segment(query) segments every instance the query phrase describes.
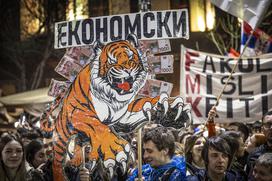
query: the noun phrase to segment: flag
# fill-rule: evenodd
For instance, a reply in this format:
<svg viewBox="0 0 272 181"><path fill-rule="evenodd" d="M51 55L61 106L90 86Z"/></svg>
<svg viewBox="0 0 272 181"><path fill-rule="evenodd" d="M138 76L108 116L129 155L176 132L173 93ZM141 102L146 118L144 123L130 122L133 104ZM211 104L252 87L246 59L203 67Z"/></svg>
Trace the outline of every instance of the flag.
<svg viewBox="0 0 272 181"><path fill-rule="evenodd" d="M267 53L272 53L272 37L268 35L264 32L258 28L253 32L253 34L248 45L245 50L244 55L247 56L256 56ZM242 52L245 45L247 41L250 36L252 29L246 22L243 22L243 24L241 27L242 31L241 45L240 52Z"/></svg>
<svg viewBox="0 0 272 181"><path fill-rule="evenodd" d="M229 57L236 58L240 56L240 53L235 50L236 49L230 48L230 50L228 54Z"/></svg>
<svg viewBox="0 0 272 181"><path fill-rule="evenodd" d="M258 24L263 15L263 14L267 9L272 0L211 0L211 1L214 5L227 12L245 21L254 29Z"/></svg>

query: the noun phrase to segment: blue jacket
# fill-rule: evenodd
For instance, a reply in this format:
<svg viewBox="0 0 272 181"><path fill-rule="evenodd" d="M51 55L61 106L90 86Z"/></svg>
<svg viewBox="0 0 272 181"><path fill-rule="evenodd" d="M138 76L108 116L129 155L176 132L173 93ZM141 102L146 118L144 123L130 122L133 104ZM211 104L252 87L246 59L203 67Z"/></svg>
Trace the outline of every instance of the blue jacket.
<svg viewBox="0 0 272 181"><path fill-rule="evenodd" d="M160 166L157 168L156 169L151 167L149 164L143 165L142 170L142 174L145 179L145 181L156 181L160 180L165 181L184 181L186 178L186 165L184 157L176 156L174 157L173 157L170 163ZM128 181L134 181L136 177L137 179L138 177L138 169L135 169L132 174L127 180Z"/></svg>

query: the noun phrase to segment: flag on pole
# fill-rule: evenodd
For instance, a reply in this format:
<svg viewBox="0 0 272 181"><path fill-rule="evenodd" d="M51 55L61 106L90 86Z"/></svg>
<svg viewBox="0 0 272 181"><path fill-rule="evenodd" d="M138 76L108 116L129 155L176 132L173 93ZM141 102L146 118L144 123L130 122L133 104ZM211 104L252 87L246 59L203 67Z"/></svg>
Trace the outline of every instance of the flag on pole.
<svg viewBox="0 0 272 181"><path fill-rule="evenodd" d="M257 26L264 13L267 9L272 0L211 0L211 1L214 5L227 12L247 22L254 30Z"/></svg>
<svg viewBox="0 0 272 181"><path fill-rule="evenodd" d="M246 56L256 56L267 53L271 53L272 51L272 37L268 35L264 32L258 28L257 27L255 31L254 31L252 36L247 47L246 48L244 54ZM243 22L241 29L242 33L241 34L241 46L240 50L242 51L245 45L245 44L250 36L252 29L246 22Z"/></svg>
<svg viewBox="0 0 272 181"><path fill-rule="evenodd" d="M236 49L230 48L230 50L228 54L229 57L236 58L240 56L240 53L235 50Z"/></svg>

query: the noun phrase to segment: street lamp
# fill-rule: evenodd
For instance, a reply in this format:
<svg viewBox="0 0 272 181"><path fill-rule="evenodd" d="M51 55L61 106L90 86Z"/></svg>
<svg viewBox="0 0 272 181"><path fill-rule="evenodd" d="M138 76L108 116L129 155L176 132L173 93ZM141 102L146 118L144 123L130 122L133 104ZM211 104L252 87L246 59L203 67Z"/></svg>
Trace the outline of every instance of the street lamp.
<svg viewBox="0 0 272 181"><path fill-rule="evenodd" d="M191 32L201 32L208 31L214 28L215 20L215 12L214 7L211 3L210 0L191 0L190 2L189 0L190 12L190 26Z"/></svg>

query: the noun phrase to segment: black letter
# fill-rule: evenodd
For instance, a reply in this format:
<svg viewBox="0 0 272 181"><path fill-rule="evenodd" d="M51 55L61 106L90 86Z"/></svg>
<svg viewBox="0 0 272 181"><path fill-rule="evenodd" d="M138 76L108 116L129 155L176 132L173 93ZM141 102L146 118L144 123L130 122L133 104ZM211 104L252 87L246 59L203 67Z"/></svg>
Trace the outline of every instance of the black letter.
<svg viewBox="0 0 272 181"><path fill-rule="evenodd" d="M180 37L180 29L181 31L182 34L181 34L183 37L186 36L187 29L186 28L186 13L183 11L181 14L180 18L177 21L177 12L173 12L173 29L174 37L178 37L178 34Z"/></svg>
<svg viewBox="0 0 272 181"><path fill-rule="evenodd" d="M239 60L238 69L239 67L240 72L247 73L253 71L254 66L253 65L253 59L249 58L247 60L243 60ZM247 61L248 66L245 68L244 69L243 65L245 62L246 61Z"/></svg>
<svg viewBox="0 0 272 181"><path fill-rule="evenodd" d="M114 41L122 39L122 18L119 16L113 16L110 20L110 37L111 41ZM118 32L118 35L116 36L114 35L117 28ZM115 20L118 24L118 25L116 28L114 24Z"/></svg>
<svg viewBox="0 0 272 181"><path fill-rule="evenodd" d="M101 40L100 38L100 34L103 33L103 41L105 42L109 41L107 39L108 36L107 31L107 18L105 18L107 17L103 18L103 25L101 28L100 24L100 20L102 19L96 19L96 31L95 29L96 33L96 40Z"/></svg>
<svg viewBox="0 0 272 181"><path fill-rule="evenodd" d="M213 62L213 60L211 56L206 56L204 64L204 67L202 68L204 68L202 72L206 72L206 68L207 64L210 64L212 67L212 71L215 72L216 72ZM210 62L208 62L209 59Z"/></svg>
<svg viewBox="0 0 272 181"><path fill-rule="evenodd" d="M232 118L233 116L233 109L232 102L232 98L228 98L226 99L227 105L227 118Z"/></svg>
<svg viewBox="0 0 272 181"><path fill-rule="evenodd" d="M63 42L61 41L63 36L64 37L68 34L66 32L62 32L62 28L64 27L64 28L68 25L66 24L68 23L65 22L57 24L58 35L57 40L58 43L57 44L59 49L60 45L59 44L61 44L61 46L65 46L66 46L67 42Z"/></svg>
<svg viewBox="0 0 272 181"><path fill-rule="evenodd" d="M75 39L77 45L81 43L80 42L78 34L78 30L80 22L81 21L76 21L75 26L73 31L72 28L73 30L73 25L74 23L73 22L69 22L68 27L68 45L72 45L72 39L73 35Z"/></svg>
<svg viewBox="0 0 272 181"><path fill-rule="evenodd" d="M94 40L94 34L93 30L94 30L93 24L93 20L91 19L84 19L82 22L82 42L85 44L91 44ZM89 40L87 37L87 26L88 24L89 36Z"/></svg>
<svg viewBox="0 0 272 181"><path fill-rule="evenodd" d="M148 24L147 20L149 17L152 22L155 18L154 15L154 14L150 12L151 13L148 13L144 14L143 19L143 29L144 37L149 38L153 37L155 33L155 30L153 29L152 28L150 32L148 32Z"/></svg>
<svg viewBox="0 0 272 181"><path fill-rule="evenodd" d="M267 75L262 75L261 78L261 93L263 94L267 94L268 90L267 79ZM264 115L267 111L268 113L268 96L263 95L262 98L262 111Z"/></svg>
<svg viewBox="0 0 272 181"><path fill-rule="evenodd" d="M246 117L250 117L249 112L249 102L250 100L254 100L254 98L240 98L240 101L245 101L245 107Z"/></svg>
<svg viewBox="0 0 272 181"><path fill-rule="evenodd" d="M230 87L232 87L229 91L225 91L224 89L223 94L233 94L235 91L236 87L235 83L229 82L228 81L227 85L233 85ZM225 82L224 79L228 79L228 76L223 76L221 80L221 84L223 84L224 86ZM229 79L234 80L234 78L232 77Z"/></svg>
<svg viewBox="0 0 272 181"><path fill-rule="evenodd" d="M207 94L212 94L212 75L207 75L206 81L207 79L206 84Z"/></svg>
<svg viewBox="0 0 272 181"><path fill-rule="evenodd" d="M141 39L141 27L140 14L136 14L135 19L133 25L131 23L128 15L125 15L124 20L125 18L125 33L126 37L129 33L133 33L136 34L139 39ZM135 31L136 29L136 33Z"/></svg>
<svg viewBox="0 0 272 181"><path fill-rule="evenodd" d="M244 91L243 93L242 86L243 88L242 81L242 76L239 75L238 78L238 83L239 91L239 95L253 95L253 91Z"/></svg>
<svg viewBox="0 0 272 181"><path fill-rule="evenodd" d="M228 69L228 72L231 72L232 68L230 67L228 62L232 59L229 59L225 61L224 58L220 58L220 71L221 73L225 73L225 68Z"/></svg>
<svg viewBox="0 0 272 181"><path fill-rule="evenodd" d="M165 13L163 21L162 20L162 12L158 12L157 15L157 24L158 28L157 33L158 37L162 37L162 28L163 26L166 32L168 37L172 37L172 36L167 23L169 19L170 13L172 12L167 12Z"/></svg>

